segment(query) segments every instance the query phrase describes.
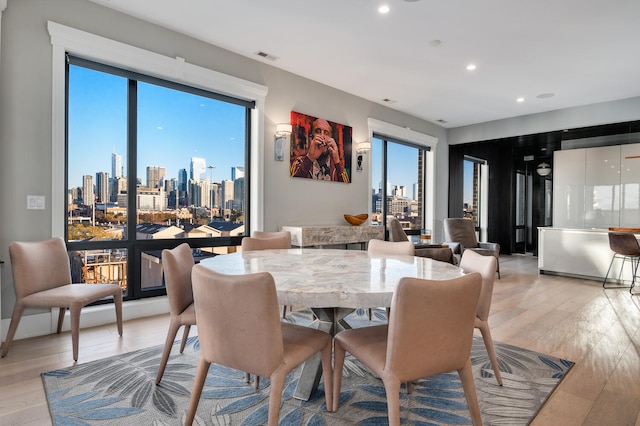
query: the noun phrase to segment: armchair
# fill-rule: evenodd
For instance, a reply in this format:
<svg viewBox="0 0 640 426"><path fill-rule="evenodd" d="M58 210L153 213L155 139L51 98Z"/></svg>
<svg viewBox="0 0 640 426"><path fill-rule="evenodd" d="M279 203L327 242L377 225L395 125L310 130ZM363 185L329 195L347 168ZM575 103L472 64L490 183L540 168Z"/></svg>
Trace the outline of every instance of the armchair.
<svg viewBox="0 0 640 426"><path fill-rule="evenodd" d="M465 218L448 218L444 220L444 228L445 240L459 244L455 247L454 256L461 257L464 251L468 249L482 255L493 256L496 258L496 271L500 280L499 256L500 246L498 243L483 242L478 242L476 235L475 226L473 221Z"/></svg>
<svg viewBox="0 0 640 426"><path fill-rule="evenodd" d="M416 244L414 256L433 258L433 259L450 263L457 264L457 258L453 255L458 245L454 243L449 243L449 248L429 247L426 245ZM397 218L391 218L388 223L389 225L389 241L395 242L404 241L408 241L409 239L407 235L402 228L402 226Z"/></svg>

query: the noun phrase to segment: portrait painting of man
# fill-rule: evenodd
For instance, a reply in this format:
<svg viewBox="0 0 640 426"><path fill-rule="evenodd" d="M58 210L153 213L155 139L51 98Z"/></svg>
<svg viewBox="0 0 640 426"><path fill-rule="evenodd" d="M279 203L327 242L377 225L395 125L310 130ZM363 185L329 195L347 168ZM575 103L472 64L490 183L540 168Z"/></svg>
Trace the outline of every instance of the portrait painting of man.
<svg viewBox="0 0 640 426"><path fill-rule="evenodd" d="M292 111L291 116L292 128L290 158L290 176L295 177L338 182L350 183L351 177L351 162L352 128L348 126L323 119Z"/></svg>

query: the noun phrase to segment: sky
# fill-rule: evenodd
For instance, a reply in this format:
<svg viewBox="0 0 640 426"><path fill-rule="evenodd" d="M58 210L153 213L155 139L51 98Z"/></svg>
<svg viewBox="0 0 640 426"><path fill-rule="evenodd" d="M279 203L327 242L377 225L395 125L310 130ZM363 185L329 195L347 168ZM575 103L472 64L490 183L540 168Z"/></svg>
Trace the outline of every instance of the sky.
<svg viewBox="0 0 640 426"><path fill-rule="evenodd" d="M231 178L231 167L244 166L245 108L216 100L145 83L138 83L138 176L146 185L146 166L167 167L167 179L177 178L179 169L185 168L189 174L191 156L205 158L208 166L213 165L213 181L218 182ZM82 186L82 176L106 172L112 177L111 163L112 153L121 154L126 168L127 116L127 79L71 65L70 70L69 119L69 187Z"/></svg>
<svg viewBox="0 0 640 426"><path fill-rule="evenodd" d="M231 167L244 166L245 114L244 107L158 86L140 82L138 86L138 157L137 176L146 185L146 166L166 167L166 179L177 178L180 169L190 170L190 158L195 157L205 158L207 166L215 166L213 170L207 169L207 178L213 176L214 183L231 178ZM121 77L77 66L70 64L69 115L69 188L82 186L82 176L106 172L112 177L111 159L113 152L121 155L126 177L127 148L127 78ZM389 144L388 180L391 185L405 186L407 196L413 197L413 184L417 182L417 149L399 144ZM374 139L372 154L372 185L377 192L381 177L381 141ZM352 178L358 177L352 173Z"/></svg>

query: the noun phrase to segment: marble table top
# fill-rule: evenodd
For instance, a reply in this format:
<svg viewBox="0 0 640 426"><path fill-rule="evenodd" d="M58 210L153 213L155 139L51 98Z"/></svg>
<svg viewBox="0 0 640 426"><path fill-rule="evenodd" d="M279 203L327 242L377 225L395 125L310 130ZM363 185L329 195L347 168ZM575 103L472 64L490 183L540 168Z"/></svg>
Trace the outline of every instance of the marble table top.
<svg viewBox="0 0 640 426"><path fill-rule="evenodd" d="M267 271L273 275L277 288L279 303L291 306L303 306L317 308L339 307L348 308L362 308L390 306L393 292L401 277L412 277L437 280L450 279L462 275L461 270L453 265L428 258L408 256L383 257L372 255L365 251L330 249L293 249L285 250L263 250L220 255L202 260L201 264L218 272L226 274L244 274Z"/></svg>

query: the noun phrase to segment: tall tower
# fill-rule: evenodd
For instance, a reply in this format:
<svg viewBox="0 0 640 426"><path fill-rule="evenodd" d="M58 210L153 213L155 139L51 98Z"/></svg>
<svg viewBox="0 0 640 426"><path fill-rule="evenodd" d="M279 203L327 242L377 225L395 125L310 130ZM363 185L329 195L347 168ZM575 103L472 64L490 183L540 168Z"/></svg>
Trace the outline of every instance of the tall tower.
<svg viewBox="0 0 640 426"><path fill-rule="evenodd" d="M166 176L166 168L158 166L147 166L146 172L147 174L147 188L162 188L164 180Z"/></svg>
<svg viewBox="0 0 640 426"><path fill-rule="evenodd" d="M244 178L245 174L245 168L240 166L235 166L231 168L231 180L234 181L241 178Z"/></svg>
<svg viewBox="0 0 640 426"><path fill-rule="evenodd" d="M122 162L122 156L116 153L112 153L112 171L111 175L114 179L115 178L123 177Z"/></svg>
<svg viewBox="0 0 640 426"><path fill-rule="evenodd" d="M83 185L82 192L83 204L90 206L94 206L94 195L93 176L89 175L83 175Z"/></svg>
<svg viewBox="0 0 640 426"><path fill-rule="evenodd" d="M233 181L228 180L224 180L221 182L222 188L222 200L221 207L225 209L231 209L233 204L234 196L234 188Z"/></svg>
<svg viewBox="0 0 640 426"><path fill-rule="evenodd" d="M96 175L96 193L97 199L95 200L99 203L105 203L110 200L109 195L109 180L107 172L97 172Z"/></svg>
<svg viewBox="0 0 640 426"><path fill-rule="evenodd" d="M204 181L206 178L206 159L197 157L191 157L190 174L190 179L197 181Z"/></svg>

